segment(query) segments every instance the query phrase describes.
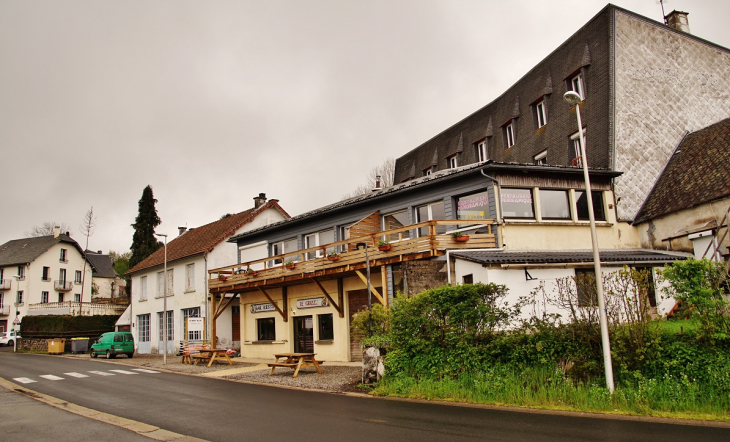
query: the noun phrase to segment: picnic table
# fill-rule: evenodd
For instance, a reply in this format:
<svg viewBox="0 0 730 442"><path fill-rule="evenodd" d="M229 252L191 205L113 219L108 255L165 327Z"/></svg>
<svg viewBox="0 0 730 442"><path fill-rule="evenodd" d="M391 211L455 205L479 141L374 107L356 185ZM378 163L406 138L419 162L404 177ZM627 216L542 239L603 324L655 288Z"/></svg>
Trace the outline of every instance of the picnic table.
<svg viewBox="0 0 730 442"><path fill-rule="evenodd" d="M234 365L228 354L228 349L208 349L204 348L199 350L197 354L190 356L194 361L193 365L197 365L201 361L208 362L207 366L210 367L214 361L218 360L222 355L226 359L229 365Z"/></svg>
<svg viewBox="0 0 730 442"><path fill-rule="evenodd" d="M276 368L279 367L294 369L293 377L296 378L301 367L305 367L314 366L317 370L319 374L323 374L319 365L325 361L317 361L315 357L315 353L279 353L274 355L276 359L275 363L269 363L267 364L271 369L269 376L273 375Z"/></svg>

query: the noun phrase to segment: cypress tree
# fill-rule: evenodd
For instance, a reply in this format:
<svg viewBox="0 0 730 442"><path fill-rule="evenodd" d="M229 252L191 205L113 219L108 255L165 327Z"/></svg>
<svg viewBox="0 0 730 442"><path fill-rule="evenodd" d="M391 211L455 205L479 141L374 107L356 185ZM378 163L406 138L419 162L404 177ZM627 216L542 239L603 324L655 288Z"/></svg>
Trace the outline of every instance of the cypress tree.
<svg viewBox="0 0 730 442"><path fill-rule="evenodd" d="M133 267L157 250L162 245L155 239L155 229L161 222L155 207L156 199L154 198L152 188L148 185L144 190L141 198L138 204L138 214L132 226L135 230L131 247L131 251L132 255L129 261L129 268Z"/></svg>

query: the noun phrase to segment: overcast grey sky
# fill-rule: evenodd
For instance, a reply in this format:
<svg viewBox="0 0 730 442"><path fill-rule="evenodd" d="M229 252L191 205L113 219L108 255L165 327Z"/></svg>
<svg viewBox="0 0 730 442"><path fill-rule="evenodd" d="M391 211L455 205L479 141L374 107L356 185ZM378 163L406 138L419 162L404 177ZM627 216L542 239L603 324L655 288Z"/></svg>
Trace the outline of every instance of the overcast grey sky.
<svg viewBox="0 0 730 442"><path fill-rule="evenodd" d="M156 232L177 236L177 226L195 227L218 219L221 215L252 208L254 196L263 191L294 215L334 202L363 182L368 171L387 157L400 156L496 98L607 5L599 0L414 1L254 1L3 1L0 5L0 187L3 191L0 243L20 237L34 225L53 220L72 225L72 235L83 245L80 226L87 210L93 205L98 225L88 247L94 250L128 251L139 199L146 184L152 185L162 223ZM692 34L730 48L729 0L669 0L664 9L687 11ZM662 18L658 0L618 1L617 5L658 21Z"/></svg>

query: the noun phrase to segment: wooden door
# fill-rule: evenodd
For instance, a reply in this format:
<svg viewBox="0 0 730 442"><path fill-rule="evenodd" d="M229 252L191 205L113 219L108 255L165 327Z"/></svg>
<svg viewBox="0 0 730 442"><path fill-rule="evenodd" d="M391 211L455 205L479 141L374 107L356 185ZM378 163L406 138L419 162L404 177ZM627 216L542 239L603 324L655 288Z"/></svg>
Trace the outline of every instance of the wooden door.
<svg viewBox="0 0 730 442"><path fill-rule="evenodd" d="M240 341L240 306L232 306L232 341Z"/></svg>
<svg viewBox="0 0 730 442"><path fill-rule="evenodd" d="M294 339L294 351L297 353L314 353L313 326L313 316L302 316L300 317L294 317L294 330L295 334Z"/></svg>

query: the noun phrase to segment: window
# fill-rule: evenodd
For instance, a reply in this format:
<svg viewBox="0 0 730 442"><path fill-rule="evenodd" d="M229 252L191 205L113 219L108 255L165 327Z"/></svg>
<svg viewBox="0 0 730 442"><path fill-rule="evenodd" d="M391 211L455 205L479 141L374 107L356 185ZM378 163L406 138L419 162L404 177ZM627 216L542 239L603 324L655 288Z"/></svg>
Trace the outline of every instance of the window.
<svg viewBox="0 0 730 442"><path fill-rule="evenodd" d="M140 282L139 299L141 301L146 301L147 299L147 276L144 276L140 278Z"/></svg>
<svg viewBox="0 0 730 442"><path fill-rule="evenodd" d="M464 285L465 284L473 284L473 274L469 274L467 275L463 275L462 280Z"/></svg>
<svg viewBox="0 0 730 442"><path fill-rule="evenodd" d="M441 220L445 219L445 210L443 201L440 201L420 206L415 209L416 219L417 223L434 220ZM429 226L419 228L418 236L425 236L430 234ZM436 234L442 234L446 232L446 226L436 226Z"/></svg>
<svg viewBox="0 0 730 442"><path fill-rule="evenodd" d="M187 318L194 317L200 317L200 307L194 307L196 308L181 309L183 322L182 326L182 330L188 330L185 326ZM202 340L202 334L200 330L195 330L193 331L187 331L187 335L184 339L191 340Z"/></svg>
<svg viewBox="0 0 730 442"><path fill-rule="evenodd" d="M585 191L575 191L576 204L576 208L578 220L584 221L589 220L589 217L587 195ZM594 216L596 221L605 221L606 219L603 201L603 192L599 191L591 191L591 195L593 204Z"/></svg>
<svg viewBox="0 0 730 442"><path fill-rule="evenodd" d="M533 163L536 165L547 165L547 149L539 153L533 157Z"/></svg>
<svg viewBox="0 0 730 442"><path fill-rule="evenodd" d="M399 211L381 216L382 230L392 230L407 226L410 224L407 210ZM398 241L402 239L410 239L410 230L406 230L401 232L389 234L385 239L389 242Z"/></svg>
<svg viewBox="0 0 730 442"><path fill-rule="evenodd" d="M447 158L447 163L449 168L453 169L458 167L458 164L457 155L452 155L452 156Z"/></svg>
<svg viewBox="0 0 730 442"><path fill-rule="evenodd" d="M532 189L510 188L502 188L500 194L501 194L502 216L506 218L517 218L534 219L535 215L534 210L532 194Z"/></svg>
<svg viewBox="0 0 730 442"><path fill-rule="evenodd" d="M173 326L173 311L167 311L165 317L166 315L167 331L167 335L168 341L172 341L174 333ZM164 342L163 317L163 312L157 312L157 316L159 328L159 340Z"/></svg>
<svg viewBox="0 0 730 442"><path fill-rule="evenodd" d="M432 167L431 167L424 169L422 172L422 176L427 176L431 175L432 171Z"/></svg>
<svg viewBox="0 0 730 442"><path fill-rule="evenodd" d="M67 249L62 248L60 251L60 262L67 262Z"/></svg>
<svg viewBox="0 0 730 442"><path fill-rule="evenodd" d="M585 99L584 91L582 74L580 73L569 79L569 83L568 86L569 90L573 91L579 94L582 99Z"/></svg>
<svg viewBox="0 0 730 442"><path fill-rule="evenodd" d="M305 249L313 248L322 245L329 244L335 241L334 238L334 229L327 230L311 234L305 236ZM306 259L309 260L324 256L322 250L319 250L307 252ZM334 251L334 248L328 248L325 253L330 253Z"/></svg>
<svg viewBox="0 0 730 442"><path fill-rule="evenodd" d="M123 335L119 334L115 334L113 340L113 342L123 342Z"/></svg>
<svg viewBox="0 0 730 442"><path fill-rule="evenodd" d="M271 250L270 256L275 256L287 253L290 253L298 250L297 239L295 238L291 238L280 242L274 243L271 244L270 252ZM291 255L286 257L287 262L290 260L295 262L300 260L300 255ZM280 265L282 262L281 258L269 261L269 266Z"/></svg>
<svg viewBox="0 0 730 442"><path fill-rule="evenodd" d="M547 117L546 104L544 98L543 100L534 105L535 119L537 127L538 129L546 125L547 121Z"/></svg>
<svg viewBox="0 0 730 442"><path fill-rule="evenodd" d="M81 294L77 294L79 293L75 294L74 295L74 302L81 302Z"/></svg>
<svg viewBox="0 0 730 442"><path fill-rule="evenodd" d="M23 291L17 291L16 296L16 305L23 305Z"/></svg>
<svg viewBox="0 0 730 442"><path fill-rule="evenodd" d="M349 228L350 230L350 226L339 226L338 229L338 241L343 241L347 239L349 239L350 235ZM340 246L340 253L343 253L348 251L348 244L344 244Z"/></svg>
<svg viewBox="0 0 730 442"><path fill-rule="evenodd" d="M4 293L1 293L0 291L0 310L4 305ZM0 279L2 279L1 277Z"/></svg>
<svg viewBox="0 0 730 442"><path fill-rule="evenodd" d="M49 281L50 279L49 272L50 274L50 268L44 266L42 269L42 280L45 281Z"/></svg>
<svg viewBox="0 0 730 442"><path fill-rule="evenodd" d="M580 132L577 132L570 136L570 150L569 155L573 155L574 159L570 162L572 166L582 167L582 154L581 145ZM583 128L583 138L587 146L586 128Z"/></svg>
<svg viewBox="0 0 730 442"><path fill-rule="evenodd" d="M42 291L41 298L41 303L44 304L48 303L49 301L49 292L47 291Z"/></svg>
<svg viewBox="0 0 730 442"><path fill-rule="evenodd" d="M195 263L190 264L186 265L186 276L185 291L190 292L195 290Z"/></svg>
<svg viewBox="0 0 730 442"><path fill-rule="evenodd" d="M257 320L257 341L275 341L275 318L261 318Z"/></svg>
<svg viewBox="0 0 730 442"><path fill-rule="evenodd" d="M322 341L325 340L334 340L333 319L333 314L319 314L318 317L318 339Z"/></svg>
<svg viewBox="0 0 730 442"><path fill-rule="evenodd" d="M578 297L578 307L594 307L598 305L597 301L596 280L594 269L575 269L575 278Z"/></svg>
<svg viewBox="0 0 730 442"><path fill-rule="evenodd" d="M79 283L79 285L82 281L82 272L78 270L76 271L75 272L75 283Z"/></svg>
<svg viewBox="0 0 730 442"><path fill-rule="evenodd" d="M511 148L515 143L514 124L512 120L507 125L503 126L503 134L505 141L506 145L506 149Z"/></svg>
<svg viewBox="0 0 730 442"><path fill-rule="evenodd" d="M19 276L19 279L22 280L25 278L25 266L21 266L23 265L17 267L17 276Z"/></svg>
<svg viewBox="0 0 730 442"><path fill-rule="evenodd" d="M489 215L489 199L488 192L479 192L476 193L460 197L456 199L457 213L457 219L462 220L479 220L488 219Z"/></svg>
<svg viewBox="0 0 730 442"><path fill-rule="evenodd" d="M476 153L477 161L480 162L484 162L488 160L488 148L487 141L486 139L482 141L481 141L476 144Z"/></svg>
<svg viewBox="0 0 730 442"><path fill-rule="evenodd" d="M58 293L58 301L59 303L63 303L64 301L64 294L62 293Z"/></svg>
<svg viewBox="0 0 730 442"><path fill-rule="evenodd" d="M157 273L157 297L162 297L165 289L164 285L165 283L163 273L165 272L161 271ZM167 296L172 296L173 292L173 269L168 269L167 274Z"/></svg>
<svg viewBox="0 0 730 442"><path fill-rule="evenodd" d="M646 298L649 303L649 307L656 308L657 305L656 298L655 284L652 269L651 267L634 267L635 270L639 272L640 280L640 295Z"/></svg>
<svg viewBox="0 0 730 442"><path fill-rule="evenodd" d="M571 215L570 214L568 192L564 190L551 190L539 189L540 201L540 214L543 219L570 219Z"/></svg>
<svg viewBox="0 0 730 442"><path fill-rule="evenodd" d="M150 314L146 314L137 316L138 332L138 342L150 342Z"/></svg>
<svg viewBox="0 0 730 442"><path fill-rule="evenodd" d="M66 281L66 269L59 269L59 282L64 285L65 285Z"/></svg>

